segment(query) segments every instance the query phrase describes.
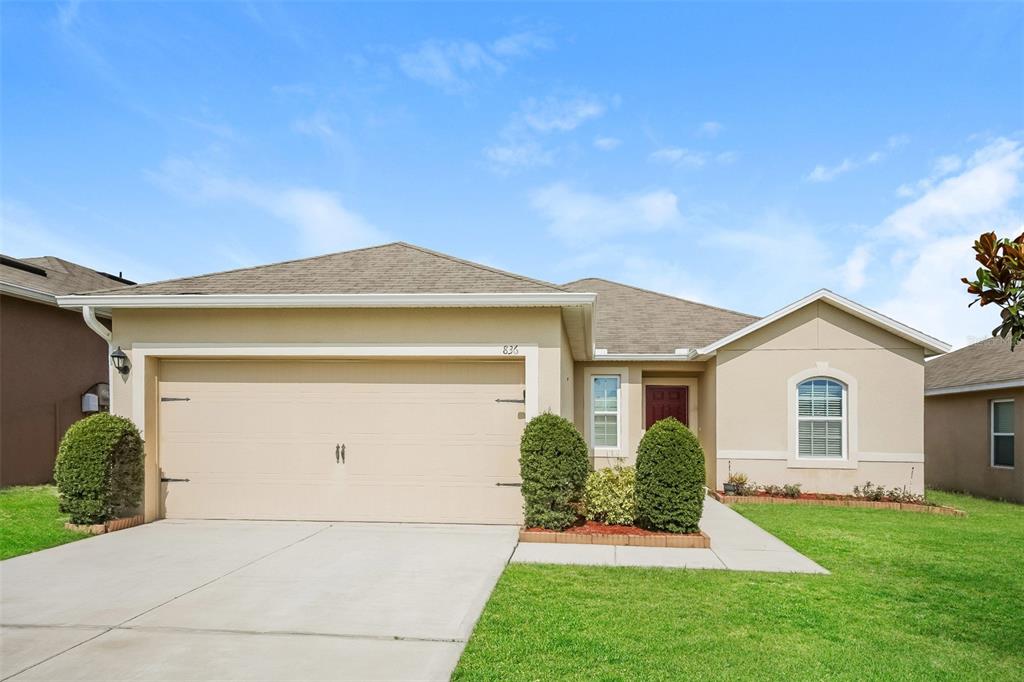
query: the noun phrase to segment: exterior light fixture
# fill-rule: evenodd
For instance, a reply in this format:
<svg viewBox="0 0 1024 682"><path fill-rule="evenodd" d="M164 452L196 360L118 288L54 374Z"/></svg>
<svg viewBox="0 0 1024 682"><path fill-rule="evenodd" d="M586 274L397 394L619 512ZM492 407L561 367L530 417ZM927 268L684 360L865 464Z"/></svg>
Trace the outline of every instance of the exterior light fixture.
<svg viewBox="0 0 1024 682"><path fill-rule="evenodd" d="M121 375L126 376L130 370L130 365L129 358L119 345L110 355L113 366Z"/></svg>

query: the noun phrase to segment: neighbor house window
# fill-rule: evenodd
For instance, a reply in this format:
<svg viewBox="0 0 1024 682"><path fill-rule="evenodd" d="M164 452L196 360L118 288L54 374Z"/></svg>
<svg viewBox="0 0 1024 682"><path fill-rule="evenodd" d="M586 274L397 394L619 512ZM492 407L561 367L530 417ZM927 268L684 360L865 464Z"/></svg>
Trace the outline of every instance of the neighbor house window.
<svg viewBox="0 0 1024 682"><path fill-rule="evenodd" d="M619 440L620 377L616 375L608 376L594 376L592 388L592 432L593 448L619 448Z"/></svg>
<svg viewBox="0 0 1024 682"><path fill-rule="evenodd" d="M991 402L991 461L993 467L1014 467L1014 400L996 400Z"/></svg>
<svg viewBox="0 0 1024 682"><path fill-rule="evenodd" d="M812 378L797 385L798 458L843 458L845 454L846 408L846 388L841 382L825 378Z"/></svg>

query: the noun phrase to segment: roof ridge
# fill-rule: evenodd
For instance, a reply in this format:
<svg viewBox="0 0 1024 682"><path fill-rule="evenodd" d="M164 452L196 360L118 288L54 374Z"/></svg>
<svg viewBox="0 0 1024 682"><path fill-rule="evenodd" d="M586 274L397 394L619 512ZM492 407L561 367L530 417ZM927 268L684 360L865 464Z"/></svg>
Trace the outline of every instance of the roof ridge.
<svg viewBox="0 0 1024 682"><path fill-rule="evenodd" d="M550 282L529 277L476 262L463 259L417 245L402 241L397 241L392 244L401 245L436 257L440 257L454 262L490 272L499 274L535 284L546 286L561 291L565 291L564 287Z"/></svg>
<svg viewBox="0 0 1024 682"><path fill-rule="evenodd" d="M87 291L81 293L102 293L128 290L147 286L174 282L189 279L197 279L252 270L305 261L313 261L348 253L353 253L381 248L389 246L404 244L402 242L394 241L381 244L353 249L332 252L315 256L310 256L239 268L235 268L207 273L170 278L148 282L144 282L129 286Z"/></svg>
<svg viewBox="0 0 1024 682"><path fill-rule="evenodd" d="M762 318L754 315L722 307L691 300L621 282L599 277L584 277L567 283L562 286L566 286L587 280L596 280L632 289L638 291L674 300L692 304L757 320Z"/></svg>

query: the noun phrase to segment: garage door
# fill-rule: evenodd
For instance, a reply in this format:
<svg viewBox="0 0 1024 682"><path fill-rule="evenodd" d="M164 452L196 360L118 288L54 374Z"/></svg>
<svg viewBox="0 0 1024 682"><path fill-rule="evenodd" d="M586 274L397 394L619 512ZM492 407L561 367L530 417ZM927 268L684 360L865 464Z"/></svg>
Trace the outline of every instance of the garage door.
<svg viewBox="0 0 1024 682"><path fill-rule="evenodd" d="M523 365L521 361L163 361L160 368L159 460L164 490L164 515L168 518L211 518L513 523L521 521L521 498L518 484L518 446L525 420L523 399Z"/></svg>

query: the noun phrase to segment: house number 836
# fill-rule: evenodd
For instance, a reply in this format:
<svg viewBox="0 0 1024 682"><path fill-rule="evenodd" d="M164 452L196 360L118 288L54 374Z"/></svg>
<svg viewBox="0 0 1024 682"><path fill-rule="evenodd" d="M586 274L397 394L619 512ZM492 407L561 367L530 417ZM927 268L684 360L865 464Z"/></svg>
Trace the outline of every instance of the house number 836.
<svg viewBox="0 0 1024 682"><path fill-rule="evenodd" d="M502 348L502 355L519 355L519 348L517 344L515 345L504 345Z"/></svg>

